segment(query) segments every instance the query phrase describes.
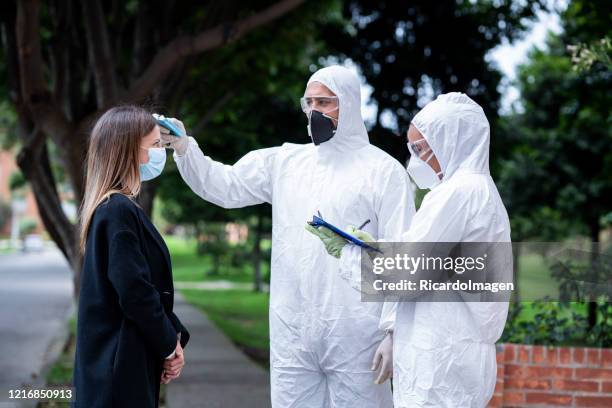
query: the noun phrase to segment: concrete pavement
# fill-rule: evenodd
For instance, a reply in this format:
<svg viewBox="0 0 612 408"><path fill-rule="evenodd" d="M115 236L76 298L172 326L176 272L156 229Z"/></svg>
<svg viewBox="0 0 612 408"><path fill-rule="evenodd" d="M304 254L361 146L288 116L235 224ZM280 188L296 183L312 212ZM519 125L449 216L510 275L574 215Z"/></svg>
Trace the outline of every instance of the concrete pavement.
<svg viewBox="0 0 612 408"><path fill-rule="evenodd" d="M186 364L180 378L167 385L166 402L168 408L231 408L252 407L263 408L270 407L269 373L250 360L225 337L199 310L185 302L178 291L175 295L175 312L190 332L191 338L185 350Z"/></svg>
<svg viewBox="0 0 612 408"><path fill-rule="evenodd" d="M43 372L59 353L65 341L67 316L73 311L72 284L71 272L62 254L56 249L46 249L41 252L5 254L0 255L0 342L1 346L0 359L0 408L17 406L7 402L6 394L9 388L19 388L26 384L41 388L44 384Z"/></svg>

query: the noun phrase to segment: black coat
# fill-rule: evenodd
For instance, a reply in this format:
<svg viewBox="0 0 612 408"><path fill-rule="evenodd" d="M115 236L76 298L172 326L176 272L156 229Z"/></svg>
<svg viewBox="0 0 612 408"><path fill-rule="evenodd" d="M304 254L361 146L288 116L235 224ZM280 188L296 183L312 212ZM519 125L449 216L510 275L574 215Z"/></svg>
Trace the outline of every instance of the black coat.
<svg viewBox="0 0 612 408"><path fill-rule="evenodd" d="M190 335L173 312L173 284L169 252L162 238L143 212L135 203L122 194L113 194L107 201L99 205L94 213L89 229L82 273L78 312L77 341L73 382L75 387L76 401L72 406L82 408L157 407L163 361L176 348L177 332L181 332L181 343L184 348Z"/></svg>

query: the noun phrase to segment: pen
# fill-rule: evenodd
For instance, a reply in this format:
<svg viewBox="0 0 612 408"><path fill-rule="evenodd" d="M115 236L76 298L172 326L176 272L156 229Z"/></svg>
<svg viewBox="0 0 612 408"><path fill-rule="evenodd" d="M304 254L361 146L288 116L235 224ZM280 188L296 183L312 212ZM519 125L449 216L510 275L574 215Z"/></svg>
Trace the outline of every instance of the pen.
<svg viewBox="0 0 612 408"><path fill-rule="evenodd" d="M372 220L369 219L367 220L356 229L362 230L361 229L364 227Z"/></svg>

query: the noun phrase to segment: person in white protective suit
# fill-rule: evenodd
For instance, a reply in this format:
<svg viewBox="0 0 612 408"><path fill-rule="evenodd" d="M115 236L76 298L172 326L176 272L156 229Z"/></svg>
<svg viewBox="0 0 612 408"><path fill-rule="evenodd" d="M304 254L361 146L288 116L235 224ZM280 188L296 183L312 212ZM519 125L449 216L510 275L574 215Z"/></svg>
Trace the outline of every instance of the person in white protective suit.
<svg viewBox="0 0 612 408"><path fill-rule="evenodd" d="M465 242L510 243L510 228L508 215L489 171L489 123L481 107L463 93L447 93L425 106L413 119L408 134L411 156L407 170L419 188L432 189L425 197L409 228L402 236L401 242ZM394 370L394 402L396 408L421 407L452 408L481 408L486 406L493 393L496 381L496 353L495 344L503 332L508 310L508 302L432 302L419 298L398 304L393 342ZM341 245L341 276L353 283L360 279L360 249L337 238L334 243L327 239L327 248L336 255ZM364 232L352 230L354 234L368 241L375 239ZM511 261L504 269L511 278Z"/></svg>
<svg viewBox="0 0 612 408"><path fill-rule="evenodd" d="M408 227L415 210L410 183L404 168L388 154L370 144L361 114L360 85L356 75L339 65L318 70L309 80L301 104L309 120L308 130L314 144L289 144L250 152L232 166L222 164L204 155L193 138L162 136L167 146L175 149L174 157L181 175L194 192L204 199L225 208L237 208L266 202L272 204L273 218L269 321L270 325L271 405L278 408L301 407L392 407L391 384L377 385L371 367L375 355L390 367L391 344L385 332L393 328L395 308L388 304L360 302L362 296L338 275L339 261L326 254L322 243L304 229L304 225L319 210L328 222L340 225L359 225L369 219L366 230L374 236L398 239ZM182 128L180 121L173 122Z"/></svg>

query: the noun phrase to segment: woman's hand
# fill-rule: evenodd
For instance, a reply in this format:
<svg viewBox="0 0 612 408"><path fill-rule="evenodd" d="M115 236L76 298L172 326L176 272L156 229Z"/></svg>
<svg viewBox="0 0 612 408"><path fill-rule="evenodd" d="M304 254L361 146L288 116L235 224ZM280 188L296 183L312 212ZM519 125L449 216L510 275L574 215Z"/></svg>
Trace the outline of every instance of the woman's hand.
<svg viewBox="0 0 612 408"><path fill-rule="evenodd" d="M161 377L161 383L166 384L175 379L179 377L182 370L185 364L183 349L182 348L179 340L176 347L175 352L175 356L171 359L165 360Z"/></svg>

